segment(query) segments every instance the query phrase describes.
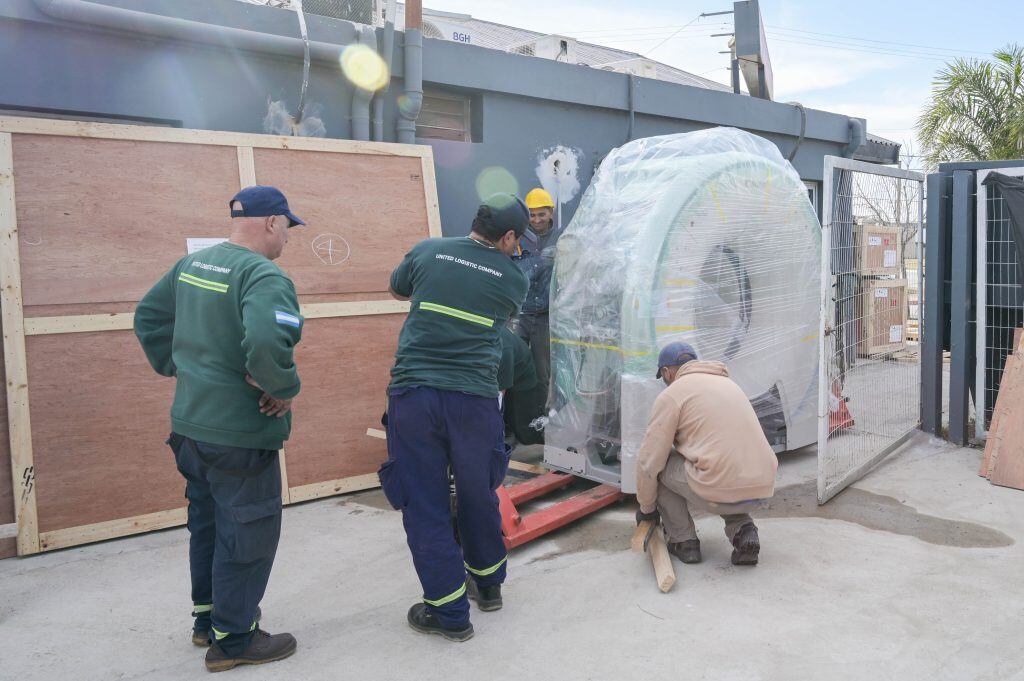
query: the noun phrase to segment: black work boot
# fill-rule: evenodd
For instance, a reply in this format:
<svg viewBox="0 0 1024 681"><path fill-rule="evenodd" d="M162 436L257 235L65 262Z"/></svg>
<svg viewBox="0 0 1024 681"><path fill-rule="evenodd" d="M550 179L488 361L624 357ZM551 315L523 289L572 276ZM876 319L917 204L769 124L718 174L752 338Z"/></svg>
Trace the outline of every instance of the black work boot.
<svg viewBox="0 0 1024 681"><path fill-rule="evenodd" d="M475 579L470 576L467 576L466 584L468 597L477 603L479 609L486 612L500 610L503 604L500 584L485 587L481 589L477 584Z"/></svg>
<svg viewBox="0 0 1024 681"><path fill-rule="evenodd" d="M233 657L229 656L215 642L206 653L205 664L209 671L214 672L229 670L239 665L252 664L262 664L287 658L296 651L297 643L293 635L286 633L272 635L258 628L244 651Z"/></svg>
<svg viewBox="0 0 1024 681"><path fill-rule="evenodd" d="M195 646L202 647L209 647L211 644L211 632L212 622L210 612L200 613L192 612L195 619L192 637L192 641ZM257 626L261 620L261 609L257 607L254 620L255 619Z"/></svg>
<svg viewBox="0 0 1024 681"><path fill-rule="evenodd" d="M668 544L668 552L680 559L684 564L696 564L702 562L702 557L699 538L680 542L673 542Z"/></svg>
<svg viewBox="0 0 1024 681"><path fill-rule="evenodd" d="M429 612L425 603L417 603L412 606L408 612L407 620L411 628L421 633L438 634L449 640L457 642L465 642L474 636L474 630L471 624L467 623L466 627L462 629L451 629L443 627L434 615Z"/></svg>
<svg viewBox="0 0 1024 681"><path fill-rule="evenodd" d="M760 547L758 533L756 526L752 523L748 523L741 528L732 539L732 543L734 547L731 558L732 565L756 565L758 562L758 556Z"/></svg>

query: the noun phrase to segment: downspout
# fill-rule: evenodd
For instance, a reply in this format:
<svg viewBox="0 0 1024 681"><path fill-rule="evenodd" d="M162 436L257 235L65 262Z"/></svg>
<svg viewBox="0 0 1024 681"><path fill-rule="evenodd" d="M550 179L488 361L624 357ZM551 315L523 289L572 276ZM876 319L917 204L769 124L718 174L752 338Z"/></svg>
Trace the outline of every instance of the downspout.
<svg viewBox="0 0 1024 681"><path fill-rule="evenodd" d="M626 142L632 141L634 136L635 120L635 104L636 76L631 73L628 76L628 125Z"/></svg>
<svg viewBox="0 0 1024 681"><path fill-rule="evenodd" d="M59 20L89 24L110 29L193 43L202 43L224 48L243 50L289 56L300 60L304 58L305 45L302 39L222 26L104 5L84 0L32 0L42 13ZM309 40L310 57L314 60L338 64L342 46Z"/></svg>
<svg viewBox="0 0 1024 681"><path fill-rule="evenodd" d="M355 86L353 92L351 106L351 121L352 139L359 141L368 141L370 137L370 103L374 91ZM376 30L371 26L362 26L359 33L359 43L363 44L376 52L377 48Z"/></svg>
<svg viewBox="0 0 1024 681"><path fill-rule="evenodd" d="M850 118L848 123L849 135L849 142L843 150L842 155L846 158L852 158L856 150L866 142L866 134L864 124L860 119Z"/></svg>
<svg viewBox="0 0 1024 681"><path fill-rule="evenodd" d="M384 141L383 109L385 97L390 89L394 44L394 33L395 29L394 18L397 7L397 0L388 0L386 7L385 25L382 51L387 70L387 79L384 86L377 92L372 104L373 132L373 140L378 141Z"/></svg>
<svg viewBox="0 0 1024 681"><path fill-rule="evenodd" d="M407 0L405 6L404 84L404 101L399 108L400 117L397 124L398 143L415 144L416 121L421 110L423 99L422 72L422 0Z"/></svg>

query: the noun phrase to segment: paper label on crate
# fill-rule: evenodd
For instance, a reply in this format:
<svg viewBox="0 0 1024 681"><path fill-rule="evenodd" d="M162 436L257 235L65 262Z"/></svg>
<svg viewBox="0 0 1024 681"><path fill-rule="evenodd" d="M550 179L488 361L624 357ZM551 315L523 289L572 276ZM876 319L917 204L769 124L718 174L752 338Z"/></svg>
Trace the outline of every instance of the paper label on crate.
<svg viewBox="0 0 1024 681"><path fill-rule="evenodd" d="M882 243L882 238L877 236L869 236L868 241L868 246L880 246Z"/></svg>
<svg viewBox="0 0 1024 681"><path fill-rule="evenodd" d="M215 237L217 238L186 238L187 254L192 254L196 252L216 245L227 241L227 238Z"/></svg>
<svg viewBox="0 0 1024 681"><path fill-rule="evenodd" d="M897 250L884 250L884 261L883 266L887 268L897 267Z"/></svg>
<svg viewBox="0 0 1024 681"><path fill-rule="evenodd" d="M902 325L890 325L889 342L892 343L897 343L902 342L903 338L903 329Z"/></svg>
<svg viewBox="0 0 1024 681"><path fill-rule="evenodd" d="M879 288L875 290L875 298L889 298L889 288Z"/></svg>

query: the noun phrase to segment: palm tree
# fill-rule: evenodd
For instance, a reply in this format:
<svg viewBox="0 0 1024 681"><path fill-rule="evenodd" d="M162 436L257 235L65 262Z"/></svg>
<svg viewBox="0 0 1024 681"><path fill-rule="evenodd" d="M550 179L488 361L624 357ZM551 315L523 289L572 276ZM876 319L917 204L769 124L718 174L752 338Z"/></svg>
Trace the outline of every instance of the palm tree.
<svg viewBox="0 0 1024 681"><path fill-rule="evenodd" d="M1024 158L1024 47L1014 44L994 52L992 61L958 59L944 67L935 77L931 99L918 119L917 132L926 152L925 159L929 169L941 162Z"/></svg>

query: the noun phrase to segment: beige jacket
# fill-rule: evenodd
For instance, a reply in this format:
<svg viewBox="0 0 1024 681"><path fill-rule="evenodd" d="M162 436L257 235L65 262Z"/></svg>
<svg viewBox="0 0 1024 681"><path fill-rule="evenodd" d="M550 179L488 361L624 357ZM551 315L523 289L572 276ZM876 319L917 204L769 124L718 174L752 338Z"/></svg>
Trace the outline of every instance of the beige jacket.
<svg viewBox="0 0 1024 681"><path fill-rule="evenodd" d="M708 501L726 503L768 498L773 496L777 459L767 441L753 408L744 393L729 376L727 368L721 362L691 361L681 368L673 382L655 401L637 461L637 497L643 512L652 512L656 505L659 475L664 472L670 455L683 456L685 466L669 469L685 472L685 482L697 495Z"/></svg>

